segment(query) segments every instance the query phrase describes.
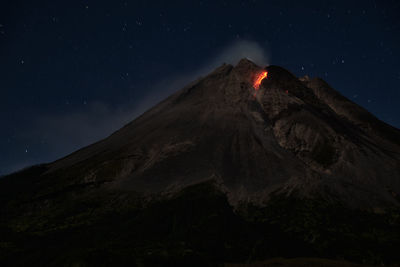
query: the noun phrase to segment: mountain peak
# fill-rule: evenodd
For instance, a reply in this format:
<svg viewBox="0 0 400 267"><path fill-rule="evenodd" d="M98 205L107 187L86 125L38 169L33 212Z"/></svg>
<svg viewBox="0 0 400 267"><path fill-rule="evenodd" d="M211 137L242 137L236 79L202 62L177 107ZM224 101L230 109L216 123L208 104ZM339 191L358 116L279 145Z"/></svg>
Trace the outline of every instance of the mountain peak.
<svg viewBox="0 0 400 267"><path fill-rule="evenodd" d="M237 64L234 68L235 72L239 74L242 78L252 84L254 80L258 74L264 70L264 68L257 65L248 59L246 58L242 58Z"/></svg>
<svg viewBox="0 0 400 267"><path fill-rule="evenodd" d="M381 256L381 251L386 251L390 261L398 255L397 251L385 248L398 247L399 223L394 214L384 214L378 221L376 211L395 210L400 200L400 131L380 121L362 108L344 97L320 79L298 78L284 68L277 66L261 67L247 59L243 59L235 66L224 64L209 74L189 84L152 108L107 138L54 162L30 168L0 179L0 225L6 256L13 264L24 256L25 265L86 264L79 259L93 259L97 265L150 265L170 266L205 265L198 258L212 259L219 264L235 259L243 262L268 256L282 256L298 257L305 247L309 249L303 255L310 255L345 258L352 250L355 256L366 255L375 263ZM68 256L74 260L71 264L65 263ZM371 254L371 247L375 247L378 254ZM183 260L173 265L174 258ZM38 264L42 260L48 264ZM124 261L129 258L131 264Z"/></svg>
<svg viewBox="0 0 400 267"><path fill-rule="evenodd" d="M227 194L232 206L244 200L260 204L265 203L273 191L288 194L295 192L304 197L317 194L321 197L343 201L349 206L367 208L396 203L391 192L400 192L400 186L397 180L400 175L399 161L400 155L399 148L394 140L399 140L399 131L378 123L381 135L367 130L371 120L363 115L362 108L351 102L342 105L332 88L325 88L327 84L316 79L299 79L284 68L277 66L260 67L247 59L241 59L236 66L224 64L208 75L182 89L109 137L46 166L47 170L41 178L51 184L54 177L58 177L57 182L60 188L74 184L94 183L108 189L131 190L143 194L156 194L166 192L177 192L187 186L207 180L215 180ZM258 88L253 84L263 72ZM36 190L53 190L39 186ZM349 181L357 186L348 188ZM362 115L353 116L352 110Z"/></svg>
<svg viewBox="0 0 400 267"><path fill-rule="evenodd" d="M241 59L240 59L236 66L237 67L248 67L253 68L251 67L256 67L261 68L258 66L253 62L249 59L247 58L243 58Z"/></svg>

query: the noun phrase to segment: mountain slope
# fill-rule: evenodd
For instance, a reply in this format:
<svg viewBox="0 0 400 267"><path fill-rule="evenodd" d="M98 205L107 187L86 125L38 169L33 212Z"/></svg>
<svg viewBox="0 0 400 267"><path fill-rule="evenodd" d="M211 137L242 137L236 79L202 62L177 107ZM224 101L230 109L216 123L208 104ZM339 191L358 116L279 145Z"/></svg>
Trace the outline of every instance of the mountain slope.
<svg viewBox="0 0 400 267"><path fill-rule="evenodd" d="M399 131L381 122L359 106L347 100L321 80L301 81L284 69L274 66L267 67L268 78L263 80L256 97L252 82L262 69L249 61L243 59L237 66L223 65L208 76L200 79L173 95L106 139L46 166L47 170L42 176L38 190L55 185L53 177L57 177L57 186L61 190L66 187L96 183L109 188L151 193L166 191L176 192L188 185L211 179L216 180L227 193L233 203L243 200L251 200L260 203L267 199L269 193L275 191L290 192L295 190L304 195L318 194L327 198L334 198L353 207L373 209L397 203L393 195L400 194L400 160Z"/></svg>
<svg viewBox="0 0 400 267"><path fill-rule="evenodd" d="M191 249L190 259L200 261L241 261L276 256L314 256L333 257L338 256L360 261L369 255L368 261L390 262L394 254L387 248L399 241L397 213L391 213L399 207L400 181L400 131L380 121L365 110L345 98L320 79L298 78L281 67L269 66L264 69L243 58L236 66L223 65L207 76L199 79L177 92L107 138L54 162L24 170L0 180L1 226L9 243L21 249L13 252L11 247L6 254L12 257L25 250L35 257L37 242L47 244L46 250L52 251L51 239L76 245L82 233L89 240L102 241L77 245L108 251L111 259L129 257L135 254L141 261L151 257L144 256L147 247L162 254L166 247L175 247L175 251L169 253L182 260L181 250ZM253 83L264 70L268 72L267 78L262 80L259 89L255 90ZM376 232L371 237L366 229L356 229L367 220L373 220L366 225ZM356 253L348 252L344 242L360 247ZM110 231L109 239L97 237L94 228L101 234ZM66 246L69 257L79 252ZM62 252L56 251L54 260L59 262ZM129 247L129 252L120 251L120 247ZM38 235L45 239L40 241L34 239ZM217 254L212 253L213 240ZM370 212L386 212L382 216ZM329 232L322 224L330 225ZM268 246L273 241L275 250ZM32 241L20 243L18 239Z"/></svg>

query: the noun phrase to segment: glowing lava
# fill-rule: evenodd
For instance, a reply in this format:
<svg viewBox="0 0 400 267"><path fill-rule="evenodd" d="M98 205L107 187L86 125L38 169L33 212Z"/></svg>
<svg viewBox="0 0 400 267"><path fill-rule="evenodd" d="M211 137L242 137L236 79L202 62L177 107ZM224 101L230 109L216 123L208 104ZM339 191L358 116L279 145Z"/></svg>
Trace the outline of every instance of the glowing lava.
<svg viewBox="0 0 400 267"><path fill-rule="evenodd" d="M260 74L259 74L253 85L253 86L257 92L258 89L259 90L260 85L263 79L267 78L268 72L266 71L264 71Z"/></svg>

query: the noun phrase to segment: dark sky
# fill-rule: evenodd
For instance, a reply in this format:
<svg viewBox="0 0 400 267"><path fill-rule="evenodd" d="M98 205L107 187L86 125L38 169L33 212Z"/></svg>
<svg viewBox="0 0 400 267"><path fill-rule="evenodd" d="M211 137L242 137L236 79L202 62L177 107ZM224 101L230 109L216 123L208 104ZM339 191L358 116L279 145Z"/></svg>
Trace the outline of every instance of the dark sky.
<svg viewBox="0 0 400 267"><path fill-rule="evenodd" d="M206 1L54 1L0 1L0 116L1 122L0 143L0 175L37 163L52 161L108 135L175 90L225 61L232 63L241 57L247 56L261 64L281 65L299 77L305 75L322 77L337 90L391 125L400 128L400 2L379 0L351 1Z"/></svg>

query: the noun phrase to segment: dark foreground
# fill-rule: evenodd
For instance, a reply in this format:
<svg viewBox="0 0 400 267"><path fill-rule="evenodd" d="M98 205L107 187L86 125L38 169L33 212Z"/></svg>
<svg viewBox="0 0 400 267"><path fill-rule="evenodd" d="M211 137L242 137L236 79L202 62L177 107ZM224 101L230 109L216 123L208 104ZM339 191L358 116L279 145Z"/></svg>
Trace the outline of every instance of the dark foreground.
<svg viewBox="0 0 400 267"><path fill-rule="evenodd" d="M1 266L36 266L40 265L53 266L224 266L307 266L333 266L337 263L341 266L357 266L350 263L378 265L383 264L390 265L400 262L400 214L398 210L393 210L380 214L351 210L340 205L322 201L275 196L267 207L260 208L246 204L241 205L235 210L229 205L225 195L216 189L213 184L206 182L186 189L172 198L161 197L145 201L132 193L83 194L72 201L66 201L60 197L54 196L51 201L42 202L41 206L25 204L23 209L12 202L3 207L1 223L0 260ZM309 261L302 259L283 260L275 258L300 258L322 258ZM252 265L233 265L238 264L255 263Z"/></svg>

